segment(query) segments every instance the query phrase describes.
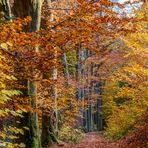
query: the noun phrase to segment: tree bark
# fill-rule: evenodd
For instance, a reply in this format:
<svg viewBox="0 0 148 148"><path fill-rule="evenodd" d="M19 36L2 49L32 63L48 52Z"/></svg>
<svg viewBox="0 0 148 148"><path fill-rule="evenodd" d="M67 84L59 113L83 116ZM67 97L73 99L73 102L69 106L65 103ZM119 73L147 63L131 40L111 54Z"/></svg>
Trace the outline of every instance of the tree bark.
<svg viewBox="0 0 148 148"><path fill-rule="evenodd" d="M15 0L14 3L14 9L13 9L15 16L22 18L24 18L27 16L31 16L32 18L32 20L30 24L29 23L29 28L26 30L30 32L37 31L40 29L41 19L41 11L43 0ZM31 144L27 146L29 147L34 148L40 148L41 146L40 134L39 127L38 115L35 111L35 113L30 113L29 117L30 123L30 134L31 140L30 138ZM35 109L37 108L36 96L37 98L37 86L35 81L31 82L32 81L28 80L28 94L31 99L31 104L34 110ZM39 49L38 47L35 49L37 53L38 51L39 53Z"/></svg>
<svg viewBox="0 0 148 148"><path fill-rule="evenodd" d="M68 65L67 56L65 52L63 56L64 70L64 75L66 79L66 84L68 87L69 83L70 77Z"/></svg>
<svg viewBox="0 0 148 148"><path fill-rule="evenodd" d="M43 0L24 0L26 1L22 0L15 0L14 3L13 11L15 16L20 18L24 18L28 16L31 16L32 18L32 20L27 31L36 31L40 29L41 19L41 12Z"/></svg>
<svg viewBox="0 0 148 148"><path fill-rule="evenodd" d="M35 111L34 113L30 113L29 117L30 121L29 119L30 123L30 132L31 142L30 147L33 148L41 148L40 133L39 126L38 115ZM31 101L31 105L33 109L37 109L37 104L36 100L37 94L37 84L36 86L35 82L28 81L28 94L31 99L32 99Z"/></svg>
<svg viewBox="0 0 148 148"><path fill-rule="evenodd" d="M47 114L47 113L43 111L42 118L42 133L41 137L42 141L42 146L45 147L46 147L52 144L52 142L60 143L59 142L56 134L58 130L58 113L57 104L58 106L57 101L57 88L56 83L52 88L52 92L51 91L48 93L52 93L51 95L53 98L54 96L54 109L56 121L55 122L55 128L53 125L51 117L48 115ZM52 77L52 79L56 81L57 80L58 70L56 66L57 55L57 51L55 50L54 54L55 58L54 61L55 59L55 65L51 73L52 73ZM48 74L50 73L45 73L43 77L45 78L43 79L49 79L51 76L51 75ZM50 13L49 21L53 21L54 18L52 13ZM47 4L49 8L51 4L51 0L47 0Z"/></svg>

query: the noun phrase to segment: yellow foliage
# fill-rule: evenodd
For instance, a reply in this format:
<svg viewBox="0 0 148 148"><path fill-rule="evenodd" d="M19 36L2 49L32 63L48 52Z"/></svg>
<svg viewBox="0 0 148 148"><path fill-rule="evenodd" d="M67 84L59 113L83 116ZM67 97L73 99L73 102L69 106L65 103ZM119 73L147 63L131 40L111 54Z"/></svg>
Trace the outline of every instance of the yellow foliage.
<svg viewBox="0 0 148 148"><path fill-rule="evenodd" d="M143 23L139 23L135 24L136 27L138 31L129 35L125 37L123 37L123 39L127 47L126 52L128 53L124 55L125 60L122 65L116 69L110 77L108 77L104 91L105 92L103 96L104 106L103 113L107 120L107 135L112 138L119 138L128 133L128 131L134 128L139 124L143 124L144 119L144 115L147 113L148 103L148 57L147 42L148 36L146 27L147 22ZM148 12L141 12L145 10L143 9L140 10L140 15L146 13ZM141 18L145 16L140 16Z"/></svg>

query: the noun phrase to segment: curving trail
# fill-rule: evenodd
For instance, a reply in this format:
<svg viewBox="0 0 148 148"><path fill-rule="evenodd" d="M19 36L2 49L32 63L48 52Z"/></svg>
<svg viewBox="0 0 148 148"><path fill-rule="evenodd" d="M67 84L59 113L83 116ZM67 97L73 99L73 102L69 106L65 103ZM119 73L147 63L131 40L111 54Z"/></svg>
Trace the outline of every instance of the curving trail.
<svg viewBox="0 0 148 148"><path fill-rule="evenodd" d="M61 146L54 145L50 147L52 148L61 148L59 147L64 148L119 148L117 144L116 143L112 143L104 139L102 135L94 132L89 132L91 133L87 133L84 139L77 144L66 144L66 143Z"/></svg>

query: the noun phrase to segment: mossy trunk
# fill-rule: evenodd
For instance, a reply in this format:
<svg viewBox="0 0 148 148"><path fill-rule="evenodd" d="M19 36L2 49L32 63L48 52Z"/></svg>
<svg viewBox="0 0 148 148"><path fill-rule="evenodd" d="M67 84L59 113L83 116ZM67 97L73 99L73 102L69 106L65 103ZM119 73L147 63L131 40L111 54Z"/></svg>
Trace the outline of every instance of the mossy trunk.
<svg viewBox="0 0 148 148"><path fill-rule="evenodd" d="M13 11L15 16L17 17L24 18L28 16L30 16L32 17L32 21L30 22L29 26L26 31L33 32L33 31L37 31L40 29L41 19L41 11L43 0L15 0L14 3ZM30 135L30 144L26 147L33 148L41 148L41 143L39 127L38 115L35 111L34 113L30 113L29 116ZM37 109L37 104L36 100L37 94L37 87L35 79L32 83L29 79L28 81L28 96L29 96L31 100L30 104L31 103L33 109ZM39 50L39 48L35 48L36 52L40 51ZM36 77L35 75L34 77Z"/></svg>
<svg viewBox="0 0 148 148"><path fill-rule="evenodd" d="M46 109L44 109L42 115L42 134L41 136L42 146L46 148L47 147L53 143L53 142L58 143L59 143L59 142L56 132L57 132L54 126L53 126L54 124L51 118L51 114L50 116L46 111ZM43 78L48 80L53 73L52 69L49 73L45 73L43 74ZM55 94L54 89L54 87L49 87L48 92L49 94L47 95L51 96L49 98L53 97L54 92Z"/></svg>
<svg viewBox="0 0 148 148"><path fill-rule="evenodd" d="M52 144L53 142L58 143L59 143L57 136L56 136L54 128L52 122L51 118L49 116L48 117L46 113L44 114L43 112L42 119L42 138L41 136L42 142L42 146L45 147L46 147Z"/></svg>
<svg viewBox="0 0 148 148"><path fill-rule="evenodd" d="M30 138L31 136L30 143L30 148L41 148L40 132L39 127L38 115L35 111L34 113L30 113L29 115L30 129ZM37 109L37 104L36 100L37 94L37 84L36 86L35 82L28 81L28 92L29 96L31 99L31 105L34 110Z"/></svg>
<svg viewBox="0 0 148 148"><path fill-rule="evenodd" d="M55 104L54 108L55 112L55 123L52 123L52 120L50 116L43 112L42 117L42 137L41 135L42 142L42 146L45 147L49 147L47 146L52 144L52 142L54 142L59 143L57 135L58 127L58 118L57 101L57 88L56 83L55 86L54 84L49 92L49 95L54 98L54 102ZM57 79L58 70L56 66L57 66L55 63L53 70L49 71L48 73L44 73L43 76L44 79L50 79L48 78L52 77L52 79L56 81ZM49 21L53 21L54 18L52 13L51 12L49 19ZM54 60L56 64L57 62L57 52L56 50L54 54L55 58ZM47 0L46 3L48 7L52 7L50 6L51 4L51 0Z"/></svg>

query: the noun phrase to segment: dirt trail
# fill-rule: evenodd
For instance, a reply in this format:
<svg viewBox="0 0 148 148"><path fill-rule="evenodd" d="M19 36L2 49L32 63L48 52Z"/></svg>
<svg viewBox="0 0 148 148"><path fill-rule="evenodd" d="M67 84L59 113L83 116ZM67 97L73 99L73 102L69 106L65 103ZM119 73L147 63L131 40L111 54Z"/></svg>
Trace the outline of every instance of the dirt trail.
<svg viewBox="0 0 148 148"><path fill-rule="evenodd" d="M104 139L102 135L94 132L90 132L92 133L87 133L84 139L77 144L65 144L62 146L58 146L54 145L50 147L52 148L61 148L59 147L64 148L118 148L118 147L115 143L111 143Z"/></svg>

